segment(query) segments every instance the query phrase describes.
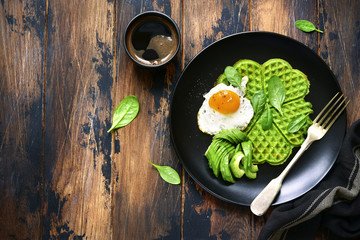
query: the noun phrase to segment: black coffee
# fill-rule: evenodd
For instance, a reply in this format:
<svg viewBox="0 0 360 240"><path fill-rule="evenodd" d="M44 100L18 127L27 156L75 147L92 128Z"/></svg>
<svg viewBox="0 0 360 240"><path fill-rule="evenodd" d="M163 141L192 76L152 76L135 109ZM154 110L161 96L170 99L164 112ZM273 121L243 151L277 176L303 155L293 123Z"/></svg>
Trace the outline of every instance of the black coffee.
<svg viewBox="0 0 360 240"><path fill-rule="evenodd" d="M168 60L175 52L177 47L178 41L175 28L171 24L168 20L155 16L148 16L141 19L134 23L129 32L127 36L127 40L128 48L132 56L137 60L144 64L151 65L155 65L160 64Z"/></svg>

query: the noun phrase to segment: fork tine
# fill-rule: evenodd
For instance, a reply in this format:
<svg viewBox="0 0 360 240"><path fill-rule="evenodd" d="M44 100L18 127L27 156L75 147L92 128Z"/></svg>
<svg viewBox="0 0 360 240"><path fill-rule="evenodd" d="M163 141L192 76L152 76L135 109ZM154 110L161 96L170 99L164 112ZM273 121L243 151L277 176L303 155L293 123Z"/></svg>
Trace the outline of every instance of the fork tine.
<svg viewBox="0 0 360 240"><path fill-rule="evenodd" d="M342 99L343 95L341 95L338 100L334 103L328 111L329 114L331 110L331 113L332 112L330 116L327 118L323 124L324 127L329 121L330 121L332 117L337 111L345 101L346 100L346 96L338 105L338 102ZM332 110L336 105L337 105L336 109L334 110Z"/></svg>
<svg viewBox="0 0 360 240"><path fill-rule="evenodd" d="M321 127L325 130L327 131L333 124L340 115L343 112L350 101L346 101L346 97L343 96L343 94L341 95L336 99L339 93L337 93L328 103L318 115L314 120L314 123L318 125L322 125ZM326 109L326 112L323 116L323 114ZM319 117L321 119L318 121ZM332 109L336 108L335 109L335 110ZM330 115L330 116L327 115L331 114ZM329 105L332 104L331 106Z"/></svg>
<svg viewBox="0 0 360 240"><path fill-rule="evenodd" d="M345 109L348 104L349 104L350 100L348 100L342 108L333 119L325 129L327 131L333 124L340 115ZM346 99L347 98L345 98L342 103L344 103ZM339 105L336 110L338 110L338 108L342 105ZM333 115L336 111L332 114Z"/></svg>
<svg viewBox="0 0 360 240"><path fill-rule="evenodd" d="M323 120L322 114L324 113L324 112L333 101L335 99L339 93L337 93L325 106L320 112L317 116L313 121L316 122L318 122L319 118L322 117ZM326 117L326 114L323 116ZM322 121L319 121L319 123L320 122Z"/></svg>

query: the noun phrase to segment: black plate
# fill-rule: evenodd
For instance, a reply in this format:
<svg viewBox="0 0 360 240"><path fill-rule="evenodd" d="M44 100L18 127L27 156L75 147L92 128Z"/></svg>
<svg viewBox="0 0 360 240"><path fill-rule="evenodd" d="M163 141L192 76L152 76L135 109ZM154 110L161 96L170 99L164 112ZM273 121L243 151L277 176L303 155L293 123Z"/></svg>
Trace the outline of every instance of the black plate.
<svg viewBox="0 0 360 240"><path fill-rule="evenodd" d="M232 64L241 59L251 59L261 64L272 58L281 58L289 62L293 68L298 69L307 75L310 82L310 92L305 99L313 104L314 113L312 117L317 115L334 94L341 91L334 75L324 61L313 51L298 41L282 35L266 32L244 32L226 37L210 45L199 53L186 67L181 75L174 92L171 105L171 134L174 148L186 171L200 186L215 196L226 201L242 205L249 205L256 196L266 185L271 179L279 175L286 165L272 166L265 164L259 166L258 176L255 181L244 178L239 180L234 184L229 184L214 176L208 166L207 160L203 155L211 141L211 136L203 133L198 129L197 120L197 113L204 99L202 95L210 90L219 75L223 72L225 67ZM313 143L296 164L284 181L282 188L273 205L286 202L296 198L313 188L327 173L331 168L339 152L346 129L346 114L344 113L332 127L322 140ZM291 158L298 149L294 148Z"/></svg>

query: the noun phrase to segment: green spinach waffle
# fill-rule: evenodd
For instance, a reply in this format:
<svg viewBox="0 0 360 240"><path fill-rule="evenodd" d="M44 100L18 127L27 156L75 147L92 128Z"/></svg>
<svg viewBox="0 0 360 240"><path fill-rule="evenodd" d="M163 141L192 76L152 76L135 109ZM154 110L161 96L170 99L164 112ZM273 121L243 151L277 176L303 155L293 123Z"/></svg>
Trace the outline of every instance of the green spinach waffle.
<svg viewBox="0 0 360 240"><path fill-rule="evenodd" d="M285 99L282 108L283 116L275 108L271 107L273 122L271 129L267 130L262 130L261 120L261 116L254 117L246 129L244 130L252 142L254 147L253 158L253 163L262 163L266 162L272 165L278 165L284 163L290 155L293 148L302 144L308 128L312 123L311 118L307 116L306 122L299 131L292 133L288 132L287 127L289 123L293 118L301 115L309 115L313 112L311 103L304 100L304 98L309 92L310 84L305 74L298 70L293 68L288 62L282 59L275 58L267 61L261 65L254 61L245 59L236 62L233 66L242 77L248 76L249 80L246 89L246 96L250 101L255 92L261 90L268 94L268 80L273 76L278 76L282 82L285 88ZM224 74L221 74L217 80L217 83L222 83L229 84Z"/></svg>

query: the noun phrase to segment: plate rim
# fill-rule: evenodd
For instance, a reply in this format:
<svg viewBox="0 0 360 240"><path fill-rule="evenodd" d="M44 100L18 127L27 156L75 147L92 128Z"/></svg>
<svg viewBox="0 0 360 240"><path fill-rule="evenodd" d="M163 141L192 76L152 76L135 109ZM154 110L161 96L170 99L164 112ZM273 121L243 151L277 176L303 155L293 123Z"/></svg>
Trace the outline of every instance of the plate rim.
<svg viewBox="0 0 360 240"><path fill-rule="evenodd" d="M273 36L291 41L306 49L316 58L321 61L333 78L335 83L342 93L342 90L338 81L336 77L327 63L313 50L307 46L303 43L293 38L279 33L267 31L243 31L245 32L234 33L223 37L211 43L202 49L196 54L192 57L181 72L178 78L171 96L170 105L169 121L171 143L175 151L176 155L186 172L199 186L212 195L220 200L242 206L250 206L250 203L241 203L237 201L229 199L215 192L204 185L201 181L197 179L194 175L188 168L184 162L179 151L178 147L175 143L173 125L172 119L173 117L173 101L177 87L178 87L181 81L182 77L190 66L192 62L204 52L211 47L221 41L223 41L229 38L236 37L243 35L251 35L264 34L269 36ZM305 191L290 199L273 203L271 206L275 206L292 201L302 196L316 187L325 177L333 167L339 154L341 146L335 155L335 157L328 168L318 180L314 183L312 187ZM346 133L347 119L347 114L344 110L345 118L345 129L343 139ZM299 148L293 148L297 151Z"/></svg>

